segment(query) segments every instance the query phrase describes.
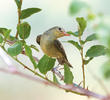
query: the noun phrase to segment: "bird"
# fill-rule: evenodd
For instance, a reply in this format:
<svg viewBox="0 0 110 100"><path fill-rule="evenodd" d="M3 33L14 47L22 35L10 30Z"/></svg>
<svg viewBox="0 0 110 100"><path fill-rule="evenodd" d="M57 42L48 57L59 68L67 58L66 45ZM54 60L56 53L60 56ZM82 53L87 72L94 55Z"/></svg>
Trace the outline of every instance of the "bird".
<svg viewBox="0 0 110 100"><path fill-rule="evenodd" d="M63 28L56 26L54 27L53 27L46 31L41 35L38 35L36 39L36 41L40 46L45 55L50 56L48 57L56 58L58 60L59 64L64 65L65 64L69 66L69 67L73 67L72 66L69 62L66 55L65 51L61 43L58 39L59 38L65 36L70 36L70 34L67 34Z"/></svg>

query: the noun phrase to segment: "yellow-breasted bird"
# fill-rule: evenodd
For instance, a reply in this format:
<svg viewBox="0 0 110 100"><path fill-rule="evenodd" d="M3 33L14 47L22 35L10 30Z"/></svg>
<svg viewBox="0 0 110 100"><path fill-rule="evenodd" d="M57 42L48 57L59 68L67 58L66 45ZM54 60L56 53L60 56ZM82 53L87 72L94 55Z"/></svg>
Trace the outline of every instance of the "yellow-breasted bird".
<svg viewBox="0 0 110 100"><path fill-rule="evenodd" d="M37 36L36 42L38 43L45 54L51 57L53 57L57 59L59 63L59 64L63 65L66 64L70 67L72 67L72 66L68 61L67 57L62 45L59 40L56 39L64 36L68 36L70 35L66 33L63 28L61 28L57 26L55 27L54 27L50 29L43 33L43 35L41 35Z"/></svg>

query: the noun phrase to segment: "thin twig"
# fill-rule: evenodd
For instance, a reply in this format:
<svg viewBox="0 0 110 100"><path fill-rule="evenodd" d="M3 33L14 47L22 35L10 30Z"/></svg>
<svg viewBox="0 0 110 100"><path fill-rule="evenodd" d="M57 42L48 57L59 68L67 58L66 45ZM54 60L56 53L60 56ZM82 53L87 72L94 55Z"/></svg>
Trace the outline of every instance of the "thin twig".
<svg viewBox="0 0 110 100"><path fill-rule="evenodd" d="M83 50L83 45L81 43L81 37L79 35L79 40L81 47L80 53L82 62L82 66L83 78L83 88L85 88L85 74L84 63Z"/></svg>
<svg viewBox="0 0 110 100"><path fill-rule="evenodd" d="M22 7L18 8L18 22L17 27L21 22L20 18L21 14L21 8ZM17 30L16 35L15 37L18 38L18 32ZM21 6L22 4L22 0L20 0Z"/></svg>

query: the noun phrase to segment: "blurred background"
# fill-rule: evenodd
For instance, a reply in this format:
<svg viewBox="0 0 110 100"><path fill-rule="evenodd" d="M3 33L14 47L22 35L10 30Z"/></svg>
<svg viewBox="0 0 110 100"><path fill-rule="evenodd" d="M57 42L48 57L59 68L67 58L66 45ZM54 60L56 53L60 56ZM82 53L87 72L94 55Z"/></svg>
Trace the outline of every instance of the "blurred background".
<svg viewBox="0 0 110 100"><path fill-rule="evenodd" d="M84 17L88 20L88 24L83 36L84 39L89 35L95 32L99 31L101 31L94 28L95 25L102 21L102 16L104 16L103 21L105 23L108 25L110 23L109 18L110 10L109 3L110 5L110 0L80 0L38 0L23 0L22 10L23 9L33 7L37 7L42 9L42 11L24 20L27 21L31 26L31 34L30 38L26 39L29 44L34 44L40 49L39 47L36 43L36 36L43 33L44 32L50 28L55 26L59 26L63 27L66 31L77 31L77 24L75 18L80 16ZM0 72L0 100L52 100L68 100L66 99L73 100L89 100L87 99L89 98L70 93L66 93L65 91L52 87L46 86L42 84L37 83L30 80L24 79L24 78ZM100 68L102 65L107 59L105 56L101 56L94 59L87 65L85 69L86 71L86 86L88 86L90 90L91 90L100 94L105 94L104 90L101 87L97 81L92 77L91 72L92 72L96 75L101 79L104 80L104 83L107 87L109 91L110 89L110 81L105 81L101 74ZM0 27L5 27L13 30L11 34L14 35L16 34L17 18L17 8L15 3L14 0L0 0ZM75 76L74 82L79 83L82 81L82 76L81 61L79 52L75 47L70 44L64 43L62 43L67 54L68 58L70 62L74 67L72 70L74 74L74 78ZM77 5L77 3L75 4L78 8L76 9L80 9L75 11L70 11L72 10L71 6L74 1L82 2L81 6ZM19 64L12 60L15 66L20 70L26 73L28 73L32 75L32 73L22 68ZM31 62L29 62L27 58L23 56L19 56L19 57L25 64L32 66ZM97 42L92 42L89 44L85 45L85 47L84 51L85 51L93 44L97 44ZM64 37L59 40L63 41L71 39L76 39L72 36L68 37ZM40 53L34 53L38 58L42 58L43 54L41 50L40 51ZM0 67L5 67L7 66L0 57ZM97 99L91 98L88 99L92 100L96 100ZM100 43L104 43L101 39ZM96 18L94 17L99 16Z"/></svg>

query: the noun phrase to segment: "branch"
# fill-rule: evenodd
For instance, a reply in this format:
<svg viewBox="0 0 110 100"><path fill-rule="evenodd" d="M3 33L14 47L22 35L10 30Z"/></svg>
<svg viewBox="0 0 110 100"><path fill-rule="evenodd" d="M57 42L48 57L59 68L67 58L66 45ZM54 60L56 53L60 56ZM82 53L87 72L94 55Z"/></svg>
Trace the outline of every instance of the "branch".
<svg viewBox="0 0 110 100"><path fill-rule="evenodd" d="M75 83L73 83L73 87L76 87L74 88L73 89L71 92L81 95L89 96L90 98L90 96L93 97L97 98L104 100L109 100L108 96L107 99L102 99L103 98L107 98L96 93L90 91L86 89L81 88L83 87L78 87L80 86ZM58 68L53 68L52 71L54 73L62 80L64 80L64 76L61 74L59 70L56 69ZM33 56L33 57L38 63L39 59L37 57ZM22 53L22 54L26 55L24 50ZM79 91L77 91L78 88ZM64 90L64 87L63 88ZM67 90L68 90L68 89L67 88ZM70 90L69 89L69 91L70 91Z"/></svg>
<svg viewBox="0 0 110 100"><path fill-rule="evenodd" d="M97 99L104 100L110 100L110 97L109 96L105 96L101 95L98 94L82 88L83 87L80 87L76 84L75 83L72 85L66 85L56 84L53 82L49 80L44 77L43 77L36 72L35 73L32 69L32 72L36 74L36 75L40 77L41 78L31 76L23 73L17 70L15 66L13 66L13 65L7 54L4 52L2 48L0 48L0 54L2 58L9 67L9 69L6 69L0 68L0 71L8 73L17 75L25 78L39 82L43 84L45 84L51 86L57 87L65 90L69 92L75 93L81 95L85 96L99 98ZM54 73L62 79L63 79L63 77L60 72L56 69L52 71L54 72ZM26 69L30 70L31 71L27 66ZM34 58L37 60L38 60L35 56ZM25 53L26 52L22 53L25 54ZM23 66L25 66L24 64Z"/></svg>
<svg viewBox="0 0 110 100"><path fill-rule="evenodd" d="M38 82L46 85L57 87L71 92L76 93L80 93L81 95L85 95L90 97L91 96L97 98L101 100L110 100L110 97L109 96L107 97L97 94L93 92L91 92L82 88L75 87L74 85L61 85L49 82L49 81L36 77L31 76L27 74L25 74L21 72L16 70L14 71L8 69L0 68L0 71L11 74L17 75L22 77L25 78Z"/></svg>

